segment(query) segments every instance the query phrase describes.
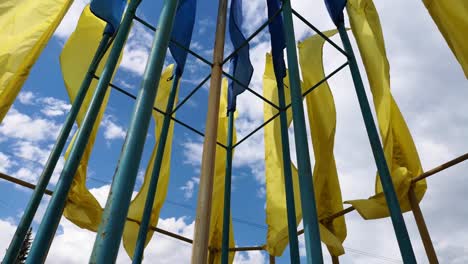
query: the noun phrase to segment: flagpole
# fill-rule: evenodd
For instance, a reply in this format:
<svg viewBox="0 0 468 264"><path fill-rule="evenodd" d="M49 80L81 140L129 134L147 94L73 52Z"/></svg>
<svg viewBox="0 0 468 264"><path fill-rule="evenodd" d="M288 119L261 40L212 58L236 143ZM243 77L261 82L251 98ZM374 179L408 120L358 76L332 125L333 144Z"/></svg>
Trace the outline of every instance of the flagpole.
<svg viewBox="0 0 468 264"><path fill-rule="evenodd" d="M69 112L60 131L57 139L54 145L40 177L17 228L3 260L3 263L13 263L16 259L34 217L36 213L48 184L65 145L71 130L76 119L97 68L106 51L111 38L111 34L104 32L101 40L80 87Z"/></svg>
<svg viewBox="0 0 468 264"><path fill-rule="evenodd" d="M160 135L158 142L157 150L150 181L146 198L144 210L140 226L136 245L132 263L134 264L138 264L142 262L145 245L154 203L160 172L165 150L167 138L171 120L171 113L173 109L180 76L175 66L174 71L173 81L168 99Z"/></svg>
<svg viewBox="0 0 468 264"><path fill-rule="evenodd" d="M293 182L292 175L290 154L288 132L288 127L284 87L283 79L277 77L278 98L280 111L280 119L281 133L283 170L284 174L286 203L287 207L288 230L290 249L290 255L291 263L300 263L300 259L298 243L296 213L295 206Z"/></svg>
<svg viewBox="0 0 468 264"><path fill-rule="evenodd" d="M345 50L348 55L348 60L355 88L365 125L373 153L375 161L381 181L384 193L387 203L400 250L404 263L417 263L408 233L390 175L389 170L381 144L380 140L372 114L367 97L353 50L343 22L337 25Z"/></svg>
<svg viewBox="0 0 468 264"><path fill-rule="evenodd" d="M226 24L227 0L219 0L218 14L217 21L215 40L213 55L213 63L211 75L209 96L208 101L208 109L206 121L206 131L204 140L201 169L197 209L195 222L194 241L192 251L191 263L206 263L207 261L211 212L215 160L219 106L220 98L223 59L224 53L224 48Z"/></svg>
<svg viewBox="0 0 468 264"><path fill-rule="evenodd" d="M227 137L226 160L225 179L224 202L223 220L222 243L222 247L221 264L229 264L229 239L230 227L231 195L231 184L233 151L232 144L233 146L234 113L235 110L229 110L228 113L228 132Z"/></svg>
<svg viewBox="0 0 468 264"><path fill-rule="evenodd" d="M114 263L117 256L122 235L139 166L154 103L169 42L178 3L178 0L166 0L163 4L158 23L160 26L156 32L141 86L132 115L131 121L117 167L106 204L93 248L90 263Z"/></svg>
<svg viewBox="0 0 468 264"><path fill-rule="evenodd" d="M414 185L411 185L408 193L408 197L409 201L421 238L430 264L437 264L439 263L429 232L426 224L414 190Z"/></svg>
<svg viewBox="0 0 468 264"><path fill-rule="evenodd" d="M323 263L323 259L319 229L319 222L317 214L310 159L304 113L302 100L301 87L299 72L295 39L291 4L290 0L283 0L284 29L286 38L286 46L289 70L292 109L293 113L294 131L300 186L301 201L303 214L304 233L306 246L306 253L307 263L312 264Z"/></svg>
<svg viewBox="0 0 468 264"><path fill-rule="evenodd" d="M117 34L112 48L100 79L94 93L90 104L71 150L69 157L65 163L55 190L34 240L26 264L43 263L47 256L51 244L63 212L69 191L89 138L91 132L102 104L114 71L117 65L118 59L122 50L128 35L135 12L141 0L132 0L129 4Z"/></svg>

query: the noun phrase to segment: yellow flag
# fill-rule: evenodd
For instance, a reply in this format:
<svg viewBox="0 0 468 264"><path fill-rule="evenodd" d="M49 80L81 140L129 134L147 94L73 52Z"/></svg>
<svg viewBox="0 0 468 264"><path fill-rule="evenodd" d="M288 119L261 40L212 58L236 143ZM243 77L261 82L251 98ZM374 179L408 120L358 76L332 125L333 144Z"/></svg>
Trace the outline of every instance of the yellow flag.
<svg viewBox="0 0 468 264"><path fill-rule="evenodd" d="M60 60L62 73L69 96L72 102L76 96L101 39L106 23L93 15L87 5L81 15L75 30L66 43L60 56ZM105 110L110 92L110 88L106 93L105 98L95 123L83 156L73 181L64 213L65 217L82 228L97 231L101 218L102 208L94 197L89 191L86 186L86 180L87 166L94 143L99 125ZM81 126L88 107L97 84L97 80L93 80L77 118L78 125ZM98 76L102 71L109 52L104 57L97 71ZM65 158L68 158L72 144L71 142L66 152Z"/></svg>
<svg viewBox="0 0 468 264"><path fill-rule="evenodd" d="M390 91L390 84L389 65L386 55L383 36L377 11L371 0L349 0L347 6L352 30L357 42L366 70L372 93L385 155L397 195L403 212L411 210L407 195L412 178L423 172L419 157L410 132L400 111ZM373 219L387 217L389 214L379 177L376 177L375 195L368 199L349 201L365 219ZM425 180L416 182L415 191L418 202L422 199L427 188Z"/></svg>
<svg viewBox="0 0 468 264"><path fill-rule="evenodd" d="M129 218L141 221L145 205L147 194L156 156L158 146L163 124L164 116L153 110L153 117L155 121L155 137L157 141L153 149L150 160L146 170L142 187L130 205L128 213ZM157 226L160 211L165 200L168 188L170 173L170 165L174 124L171 120L169 128L162 162L158 181L156 195L154 201L150 223L151 226ZM155 107L165 111L168 101L169 95L173 80L169 80L173 73L174 64L170 64L163 72L161 76L155 103ZM134 222L126 221L123 237L123 244L129 256L132 257L134 253L140 225ZM146 245L150 240L154 232L149 228L147 236ZM174 106L178 103L176 98Z"/></svg>
<svg viewBox="0 0 468 264"><path fill-rule="evenodd" d="M320 219L330 215L342 209L341 194L333 154L335 123L335 113L333 97L326 81L314 91L307 96L307 107L316 160L314 170L314 186L316 197L318 214ZM280 257L288 243L288 225L286 216L287 212L285 196L284 177L282 162L282 152L280 122L278 118L265 127L265 159L266 181L266 206L268 230L267 239L267 250L272 255ZM314 36L299 44L299 52L304 82L302 86L303 92L324 78L322 62L322 55L323 39L318 36ZM342 244L346 236L346 227L342 216L327 226L320 224L319 228L322 242L326 244L331 254L338 256L345 253ZM263 84L264 96L273 102L278 103L276 80L273 70L271 55L267 54ZM297 169L291 162L296 213L296 221L299 222L302 217ZM267 120L278 112L268 104L264 104L264 119ZM286 105L290 102L289 89L285 89ZM287 110L288 124L292 121L291 108ZM289 87L289 81L287 76L283 82ZM326 35L331 36L337 31L328 31Z"/></svg>
<svg viewBox="0 0 468 264"><path fill-rule="evenodd" d="M1 122L18 94L32 67L44 48L70 6L73 0L2 0L0 4L0 35L2 39L0 47L0 122Z"/></svg>
<svg viewBox="0 0 468 264"><path fill-rule="evenodd" d="M226 150L218 145L217 144L216 149L215 169L214 173L213 194L212 193L213 200L212 205L210 226L209 247L217 250L213 253L215 254L209 258L214 258L214 263L221 263L221 251L222 241L223 219L224 197L225 180L226 158ZM224 78L222 81L222 87L219 111L219 115L217 137L217 141L227 146L228 118L226 114L227 104L227 93L228 81ZM232 219L231 217L230 226L230 234L229 241L230 247L235 247L232 224ZM234 125L233 130L233 144L236 144L236 131ZM234 252L230 252L229 257L229 262L232 263L234 256Z"/></svg>
<svg viewBox="0 0 468 264"><path fill-rule="evenodd" d="M327 82L324 82L306 97L307 106L307 110L315 160L313 175L314 187L317 206L317 211L319 219L323 219L339 211L343 210L343 204L337 170L334 157L334 143L336 124L336 113L333 95ZM319 82L325 78L323 66L323 46L325 41L320 35L315 35L298 44L299 52L299 58L303 80L303 92ZM343 216L334 219L332 222L319 227L326 230L321 230L321 239L328 247L331 254L337 256L345 253L341 243L345 240L347 234L345 220ZM337 30L332 30L323 33L329 37L336 34Z"/></svg>
<svg viewBox="0 0 468 264"><path fill-rule="evenodd" d="M468 43L466 35L468 31L468 2L465 0L423 0L423 2L446 41L462 67L467 79L468 77Z"/></svg>
<svg viewBox="0 0 468 264"><path fill-rule="evenodd" d="M265 164L266 190L266 222L268 226L266 249L272 256L281 256L288 243L288 226L286 204L284 181L283 152L282 152L280 119L278 117L264 127ZM271 54L266 54L266 60L265 71L263 77L263 96L278 106L278 96L276 79L274 74ZM296 220L298 224L302 218L297 169L291 163L291 167L293 175L294 195L296 213ZM264 120L267 121L279 111L264 102ZM289 89L285 89L286 104L290 104L290 96ZM289 77L284 78L284 84L289 87ZM291 118L291 108L287 110L289 124Z"/></svg>

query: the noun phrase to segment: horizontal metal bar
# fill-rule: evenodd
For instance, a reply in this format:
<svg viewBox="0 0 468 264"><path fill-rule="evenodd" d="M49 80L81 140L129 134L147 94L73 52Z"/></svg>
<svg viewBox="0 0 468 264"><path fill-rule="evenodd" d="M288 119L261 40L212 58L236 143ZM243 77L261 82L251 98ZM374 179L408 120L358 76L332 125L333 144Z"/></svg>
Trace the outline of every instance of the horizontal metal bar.
<svg viewBox="0 0 468 264"><path fill-rule="evenodd" d="M305 24L308 26L319 35L323 38L330 44L334 47L341 53L347 57L348 57L347 53L340 47L334 42L329 38L313 25L306 19L296 11L293 8L291 12Z"/></svg>
<svg viewBox="0 0 468 264"><path fill-rule="evenodd" d="M264 127L272 121L281 114L278 112L261 125L254 130L246 136L241 140L238 142L232 147L233 149L239 145L250 137L258 131Z"/></svg>
<svg viewBox="0 0 468 264"><path fill-rule="evenodd" d="M329 79L337 73L342 69L348 65L348 62L346 62L329 74L323 79L314 85L302 94L303 99L304 98L311 92L316 88ZM286 110L291 107L291 103L289 104L288 104L284 110Z"/></svg>
<svg viewBox="0 0 468 264"><path fill-rule="evenodd" d="M412 179L412 184L413 184L418 181L422 180L439 172L451 167L464 161L468 159L468 153L465 154L460 156L443 164L424 173L423 173L416 177ZM335 218L342 216L346 214L355 210L356 209L352 206L326 217L320 219L320 222L324 224L332 222ZM301 231L298 231L298 235L303 234L303 230L299 230Z"/></svg>
<svg viewBox="0 0 468 264"><path fill-rule="evenodd" d="M175 113L178 109L188 101L210 78L211 77L211 73L210 73L203 79L201 83L200 83L184 98L174 109L171 114Z"/></svg>
<svg viewBox="0 0 468 264"><path fill-rule="evenodd" d="M195 133L203 137L206 136L202 132L183 122L173 117L171 112L170 116L171 120L178 124L183 126ZM136 96L126 91L120 87L112 83L109 83L109 86L115 90L133 99L136 99ZM160 109L153 107L153 110L163 115L167 115L167 113L166 113ZM217 144L225 149L228 148L223 144L217 141ZM94 78L99 79L99 78L100 77L95 75Z"/></svg>
<svg viewBox="0 0 468 264"><path fill-rule="evenodd" d="M214 65L209 61L203 57L199 55L188 47L183 46L183 45L176 41L172 39L170 39L170 41L180 48L186 51L198 59L205 63L211 67ZM134 19L142 24L148 28L153 31L155 31L158 29L141 18L137 16L134 16Z"/></svg>
<svg viewBox="0 0 468 264"><path fill-rule="evenodd" d="M223 76L224 75L235 82L240 85L247 90L262 100L278 110L280 109L279 107L272 102L261 95L255 91L249 88L249 87L238 80L233 76L228 73L227 74L224 70L223 72Z"/></svg>
<svg viewBox="0 0 468 264"><path fill-rule="evenodd" d="M175 233L150 225L150 229L158 233L174 238L187 243L193 243L193 240ZM0 172L0 178L15 184L34 190L37 186L22 180L5 174ZM265 250L265 245L260 246L251 246L241 247L229 248L229 251L237 252L240 251L246 251ZM133 222L139 225L141 221L131 218L127 217L127 221ZM54 192L46 188L45 194L51 196ZM72 201L67 201L70 202Z"/></svg>
<svg viewBox="0 0 468 264"><path fill-rule="evenodd" d="M468 153L465 154L460 156L437 167L430 170L422 174L417 177L413 178L412 183L413 184L418 181L422 180L428 177L446 169L464 161L468 159Z"/></svg>

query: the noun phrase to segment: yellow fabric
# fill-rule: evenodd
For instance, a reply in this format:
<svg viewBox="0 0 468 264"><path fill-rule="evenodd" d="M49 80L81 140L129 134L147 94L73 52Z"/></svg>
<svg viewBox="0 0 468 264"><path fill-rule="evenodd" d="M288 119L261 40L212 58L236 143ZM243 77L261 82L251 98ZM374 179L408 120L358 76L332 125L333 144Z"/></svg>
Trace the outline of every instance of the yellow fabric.
<svg viewBox="0 0 468 264"><path fill-rule="evenodd" d="M210 224L209 247L212 248L217 249L214 253L214 263L221 263L221 251L222 241L223 219L224 197L225 180L226 158L226 150L218 145L217 144L216 149L215 169L214 173L213 192L212 196L213 198ZM227 146L228 118L226 114L227 104L227 93L228 81L224 78L222 81L221 95L219 111L217 137L217 141ZM235 247L232 222L232 218L231 217L230 226L230 232L229 243L230 247ZM236 131L234 125L233 130L233 144L236 144ZM229 253L229 262L232 263L234 256L234 252Z"/></svg>
<svg viewBox="0 0 468 264"><path fill-rule="evenodd" d="M0 3L0 38L2 39L0 47L0 122L1 122L18 94L32 67L44 48L70 6L73 0L2 0Z"/></svg>
<svg viewBox="0 0 468 264"><path fill-rule="evenodd" d="M466 35L468 31L468 1L464 0L423 0L423 2L443 36L462 67L467 79L468 77L468 43Z"/></svg>
<svg viewBox="0 0 468 264"><path fill-rule="evenodd" d="M146 170L142 187L130 205L128 216L129 218L141 221L145 205L149 185L153 169L160 137L164 116L153 110L153 117L155 121L155 137L157 141L153 149L150 160ZM168 188L170 173L170 165L174 124L171 120L168 132L165 148L158 181L156 195L154 201L150 223L151 226L157 226L160 211L165 200ZM170 64L162 73L155 102L155 107L164 111L167 105L169 95L173 80L169 80L173 73L174 64ZM139 225L134 222L127 221L125 227L123 235L123 244L129 256L133 256L136 243L138 237ZM150 229L147 235L146 245L150 241L154 231ZM174 106L178 103L176 98Z"/></svg>
<svg viewBox="0 0 468 264"><path fill-rule="evenodd" d="M340 188L333 153L334 137L336 122L336 116L333 97L326 81L314 91L307 96L307 108L309 119L309 123L312 133L312 140L316 160L314 170L314 187L317 199L317 207L319 220L343 209ZM288 243L287 216L282 158L280 120L277 118L265 127L265 152L266 186L266 221L268 225L267 244L267 250L271 255L280 256L283 252ZM304 81L302 88L303 92L324 78L322 62L322 51L324 40L319 36L312 36L299 45L299 55ZM338 256L344 254L342 243L346 236L346 229L344 217L339 217L329 226L320 225L321 240L326 244L331 254ZM264 96L268 99L277 104L278 100L276 81L273 70L271 56L267 54L265 70L263 82ZM302 217L300 200L298 172L295 166L291 163L297 223ZM277 113L276 109L265 103L264 108L264 121L268 120L272 116ZM290 102L289 89L285 88L286 105ZM288 109L287 113L289 125L292 120L291 109ZM336 34L336 30L324 32L329 36ZM287 76L283 82L289 87L289 81Z"/></svg>
<svg viewBox="0 0 468 264"><path fill-rule="evenodd" d="M337 170L334 157L334 142L336 123L336 113L333 95L327 82L324 82L306 97L308 115L315 160L313 175L318 217L322 219L335 213L343 210L343 204ZM303 92L325 78L323 66L323 47L325 40L318 35L314 35L298 45L299 51L299 58L303 80ZM345 239L347 234L345 220L343 216L336 219L331 223L326 226L321 225L321 238L328 247L331 254L337 256L344 254L344 250L342 243ZM323 33L330 37L336 34L337 30L332 30Z"/></svg>
<svg viewBox="0 0 468 264"><path fill-rule="evenodd" d="M265 164L266 190L266 222L268 226L266 249L272 256L281 256L285 248L289 242L288 237L288 227L284 180L283 157L281 139L281 128L279 116L264 127ZM278 98L276 78L274 74L271 55L267 53L265 71L263 77L263 96L278 106ZM291 162L293 178L294 197L296 212L296 220L298 224L302 218L298 176L297 170ZM275 108L264 102L264 121L269 119L278 112ZM290 96L289 89L285 89L286 104L290 104ZM287 111L289 123L291 119L291 107ZM289 79L287 76L284 80L285 85L289 87Z"/></svg>
<svg viewBox="0 0 468 264"><path fill-rule="evenodd" d="M101 39L105 24L103 21L93 15L87 5L81 15L74 33L70 37L64 47L60 57L61 68L67 91L72 102L76 96ZM107 92L91 134L83 156L74 179L68 198L64 213L65 217L82 228L96 231L101 219L102 208L94 197L88 190L86 186L86 180L87 166L95 140L99 125L104 113L110 93L110 88ZM81 126L86 112L97 84L97 80L93 80L90 87L77 118L78 126ZM109 51L104 57L96 73L100 75L104 67ZM67 159L71 149L72 142L66 152L65 158ZM74 140L77 134L72 138Z"/></svg>
<svg viewBox="0 0 468 264"><path fill-rule="evenodd" d="M390 91L390 82L389 65L386 55L383 36L378 15L372 0L349 0L348 5L348 10L352 31L356 39L366 70L372 93L385 155L402 211L405 212L411 210L407 196L411 179L423 172L419 157L410 132L400 111ZM376 177L376 184L375 191L376 195L364 200L349 201L365 219L373 219L387 217L389 214L379 177ZM425 180L416 182L415 191L418 202L422 199L427 188Z"/></svg>

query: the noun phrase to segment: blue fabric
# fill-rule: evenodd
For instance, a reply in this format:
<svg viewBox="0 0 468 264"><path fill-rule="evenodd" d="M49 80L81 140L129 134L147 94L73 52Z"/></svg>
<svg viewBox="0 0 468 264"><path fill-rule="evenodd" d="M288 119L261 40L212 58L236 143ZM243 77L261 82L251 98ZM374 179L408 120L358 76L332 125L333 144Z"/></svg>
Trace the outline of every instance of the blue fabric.
<svg viewBox="0 0 468 264"><path fill-rule="evenodd" d="M94 15L107 22L109 24L106 28L106 33L114 34L117 30L120 24L127 0L92 0L90 5L90 9Z"/></svg>
<svg viewBox="0 0 468 264"><path fill-rule="evenodd" d="M252 77L253 71L253 67L250 60L249 47L249 43L240 49L232 58L230 68L231 75L241 83L248 86ZM242 10L242 0L232 0L231 2L229 24L229 30L231 41L235 50L239 48L246 40L241 30L243 21ZM228 88L228 111L235 111L236 105L236 96L245 91L245 87L232 80L230 80Z"/></svg>
<svg viewBox="0 0 468 264"><path fill-rule="evenodd" d="M285 39L282 14L278 13L268 26L271 38L272 57L275 76L282 79L286 76L286 68L284 59L284 55L283 51L286 46ZM269 19L275 15L280 8L280 4L279 0L267 0L268 17Z"/></svg>
<svg viewBox="0 0 468 264"><path fill-rule="evenodd" d="M173 40L185 47L189 48L192 37L193 28L195 23L196 5L197 5L196 0L180 0L178 6L176 13L175 20L171 37L171 40ZM187 51L181 48L175 44L171 41L169 45L169 49L177 65L176 72L180 77L182 75L186 61L187 55Z"/></svg>
<svg viewBox="0 0 468 264"><path fill-rule="evenodd" d="M347 0L325 0L325 3L330 16L336 26L344 22L344 18L343 11L346 5Z"/></svg>

